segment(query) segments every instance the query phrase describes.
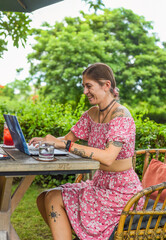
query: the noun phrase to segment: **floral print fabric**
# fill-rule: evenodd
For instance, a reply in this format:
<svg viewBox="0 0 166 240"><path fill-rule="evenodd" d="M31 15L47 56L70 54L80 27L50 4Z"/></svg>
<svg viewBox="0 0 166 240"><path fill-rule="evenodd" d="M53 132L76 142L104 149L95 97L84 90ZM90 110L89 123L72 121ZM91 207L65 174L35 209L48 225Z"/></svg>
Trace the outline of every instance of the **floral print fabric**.
<svg viewBox="0 0 166 240"><path fill-rule="evenodd" d="M92 181L88 180L85 182L71 184L69 183L62 185L62 194L65 207L72 226L80 240L108 240L120 218L121 212L128 200L136 193L143 189L137 175L133 169L129 169L129 170L121 172L108 172L100 170L96 171ZM143 203L143 199L139 202L138 209Z"/></svg>
<svg viewBox="0 0 166 240"><path fill-rule="evenodd" d="M75 136L81 139L88 141L88 146L94 147L102 149L105 149L107 142L112 141L118 141L123 143L123 146L118 156L117 155L117 159L122 159L127 158L133 156L135 147L135 125L134 121L132 117L118 117L113 119L108 123L97 123L92 120L88 114L88 112L85 112L80 119L71 129L72 132L74 132Z"/></svg>
<svg viewBox="0 0 166 240"><path fill-rule="evenodd" d="M121 172L110 172L99 170L96 172L92 180L88 180L85 182L69 184L69 183L62 185L62 195L65 207L67 213L73 228L80 240L108 240L120 218L121 212L127 202L133 195L142 189L141 183L137 175L133 169ZM71 129L77 137L88 141L88 145L97 148L104 149L107 142L110 141L118 141L123 142L123 147L117 158L117 159L121 159L133 156L135 143L135 126L133 118L116 118L110 121L110 123L95 123L90 117L86 111L77 123ZM143 199L142 202L140 200L138 207L143 204Z"/></svg>

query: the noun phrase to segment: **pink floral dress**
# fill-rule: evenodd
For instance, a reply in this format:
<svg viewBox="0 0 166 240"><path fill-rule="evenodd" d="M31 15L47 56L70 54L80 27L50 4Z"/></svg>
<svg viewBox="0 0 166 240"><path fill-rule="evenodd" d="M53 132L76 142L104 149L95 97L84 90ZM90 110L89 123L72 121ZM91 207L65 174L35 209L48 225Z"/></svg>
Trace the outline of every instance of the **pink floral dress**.
<svg viewBox="0 0 166 240"><path fill-rule="evenodd" d="M120 218L121 212L127 202L133 195L142 189L142 186L137 175L132 168L121 172L109 172L101 170L97 170L92 180L88 180L85 182L69 184L69 183L62 185L62 194L65 207L72 226L80 240L108 240ZM117 158L118 159L127 158L133 156L135 145L135 126L133 118L129 117L118 117L112 120L108 123L97 123L92 120L88 114L88 112L85 112L80 119L70 130L80 139L88 141L88 145L97 148L104 149L107 142L110 141L118 141L123 143L123 146ZM139 201L140 207L144 202Z"/></svg>

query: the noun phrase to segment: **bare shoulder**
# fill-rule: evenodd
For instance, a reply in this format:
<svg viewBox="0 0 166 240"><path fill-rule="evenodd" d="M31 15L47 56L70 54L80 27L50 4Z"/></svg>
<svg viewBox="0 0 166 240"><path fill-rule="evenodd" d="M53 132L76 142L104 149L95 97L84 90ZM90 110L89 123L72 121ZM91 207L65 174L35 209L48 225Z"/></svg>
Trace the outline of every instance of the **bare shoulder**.
<svg viewBox="0 0 166 240"><path fill-rule="evenodd" d="M95 121L95 120L98 115L98 110L99 112L98 106L95 106L91 107L88 111L89 116Z"/></svg>
<svg viewBox="0 0 166 240"><path fill-rule="evenodd" d="M129 110L125 107L121 105L119 105L112 113L111 119L113 119L117 117L131 117L131 114Z"/></svg>

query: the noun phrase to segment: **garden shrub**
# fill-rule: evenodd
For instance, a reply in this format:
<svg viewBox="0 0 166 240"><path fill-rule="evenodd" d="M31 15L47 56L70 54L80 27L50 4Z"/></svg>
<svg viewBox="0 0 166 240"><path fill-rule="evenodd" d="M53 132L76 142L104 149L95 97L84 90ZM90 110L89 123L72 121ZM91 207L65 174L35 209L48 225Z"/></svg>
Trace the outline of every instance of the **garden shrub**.
<svg viewBox="0 0 166 240"><path fill-rule="evenodd" d="M143 113L143 119L149 118L151 120L155 121L157 123L166 124L166 105L154 106L156 105L150 105L150 103L146 102L140 102L137 106L133 107L132 108L135 114L138 114Z"/></svg>
<svg viewBox="0 0 166 240"><path fill-rule="evenodd" d="M0 102L0 138L2 143L4 121L3 114L15 114L17 117L27 142L30 139L35 136L43 137L47 134L51 134L58 137L66 134L70 129L77 121L85 110L84 94L75 108L70 104L66 103L67 104L59 104L55 102L46 100L38 101L34 102L32 101L20 102L18 106L13 107L11 111L10 106L13 105L11 101L6 100Z"/></svg>
<svg viewBox="0 0 166 240"><path fill-rule="evenodd" d="M166 125L157 123L153 120L151 120L147 117L146 116L147 112L147 108L139 112L138 111L137 109L133 109L131 110L136 126L136 140L135 149L137 150L141 149L158 148L165 148L166 146ZM138 156L137 158L136 167L136 171L140 179L142 178L143 165L144 161L144 157L142 156ZM151 158L155 157L155 153L154 155L151 155ZM160 160L162 161L165 159L161 158Z"/></svg>
<svg viewBox="0 0 166 240"><path fill-rule="evenodd" d="M165 124L166 122L166 108L164 109L163 109L160 111L156 113L156 111L158 110L154 109L150 111L149 112L146 116L145 114L145 117L149 117L149 119L153 120L158 123L162 123Z"/></svg>
<svg viewBox="0 0 166 240"><path fill-rule="evenodd" d="M45 188L51 188L67 183L73 183L75 180L75 175L71 174L66 174L62 175L58 174L60 175L39 175L35 177L35 181L33 183Z"/></svg>

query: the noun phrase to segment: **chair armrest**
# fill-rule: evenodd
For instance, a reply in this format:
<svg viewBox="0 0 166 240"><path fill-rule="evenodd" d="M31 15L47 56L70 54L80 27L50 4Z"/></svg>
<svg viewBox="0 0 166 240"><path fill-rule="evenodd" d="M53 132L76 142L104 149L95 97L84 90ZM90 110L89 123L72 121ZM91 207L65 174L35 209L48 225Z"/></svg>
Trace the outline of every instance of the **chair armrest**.
<svg viewBox="0 0 166 240"><path fill-rule="evenodd" d="M128 202L124 208L122 212L116 232L115 231L114 239L120 240L121 239L134 239L133 236L145 236L155 236L154 240L155 239L164 239L165 236L166 238L166 198L164 202L165 203L159 203L159 199L162 191L166 188L166 182L163 182L163 183L153 186L144 189L133 196ZM143 205L142 209L137 210L137 206L139 201L143 196L145 199L144 205ZM150 196L154 191L158 191L158 193L155 201L151 200ZM127 224L128 228L126 230L126 226Z"/></svg>

